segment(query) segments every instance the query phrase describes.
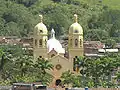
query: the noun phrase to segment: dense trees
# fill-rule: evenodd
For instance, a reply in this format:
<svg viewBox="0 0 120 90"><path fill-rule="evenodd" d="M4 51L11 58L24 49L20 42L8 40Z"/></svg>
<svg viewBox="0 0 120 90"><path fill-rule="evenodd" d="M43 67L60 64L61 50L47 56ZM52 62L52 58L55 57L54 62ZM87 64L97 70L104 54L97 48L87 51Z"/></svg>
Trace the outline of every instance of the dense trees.
<svg viewBox="0 0 120 90"><path fill-rule="evenodd" d="M43 14L44 16L44 22L47 26L49 31L52 28L54 28L59 39L59 36L68 34L68 31L69 27L73 22L73 14L78 14L79 18L79 22L82 26L84 30L84 36L85 40L94 40L107 41L108 38L110 38L116 41L117 42L119 42L120 39L116 37L119 37L120 30L120 26L119 21L120 13L119 9L112 9L102 3L97 2L99 1L92 0L94 1L84 0L39 0L1 0L0 3L0 31L1 29L0 35L16 35L20 37L24 36L28 36L29 33L34 31L33 30L34 26L39 22L39 18L38 14Z"/></svg>
<svg viewBox="0 0 120 90"><path fill-rule="evenodd" d="M0 76L1 74L0 79L1 79L0 84L12 84L14 82L30 82L41 81L45 84L49 84L50 83L52 79L52 75L51 75L45 71L48 70L52 69L53 65L48 61L44 59L41 58L41 59L36 60L36 62L33 62L33 57L29 55L28 54L26 50L21 50L23 49L19 46L2 46L0 47L4 49L1 49L0 54Z"/></svg>
<svg viewBox="0 0 120 90"><path fill-rule="evenodd" d="M87 58L87 57L82 58L80 57L76 58L76 68L79 68L80 72L78 72L78 75L75 75L68 71L64 73L63 73L62 77L63 79L63 83L65 84L69 83L70 82L72 86L77 87L87 87L85 86L92 87L100 87L98 86L105 87L116 87L118 83L117 84L117 80L119 83L120 76L119 78L120 73L119 75L120 58L119 54L107 54L107 55L103 57L89 58L91 57ZM117 76L116 78L112 78L112 76ZM114 79L115 81L114 83L113 81ZM67 83L66 82L67 79ZM112 83L111 81L112 80Z"/></svg>
<svg viewBox="0 0 120 90"><path fill-rule="evenodd" d="M33 20L34 18L32 14L31 14L27 8L22 5L20 5L10 1L6 1L2 0L0 2L0 10L1 8L0 15L0 20L1 18L0 22L1 30L0 35L12 35L16 36L14 35L21 36L27 36L28 33L32 30L33 30L33 24L35 20Z"/></svg>

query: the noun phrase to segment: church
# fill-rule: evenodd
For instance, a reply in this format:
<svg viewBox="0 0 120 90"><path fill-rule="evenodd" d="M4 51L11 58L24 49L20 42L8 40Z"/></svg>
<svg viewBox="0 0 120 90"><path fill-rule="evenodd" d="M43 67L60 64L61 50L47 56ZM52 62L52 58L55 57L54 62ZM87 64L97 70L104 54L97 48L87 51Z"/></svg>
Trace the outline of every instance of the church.
<svg viewBox="0 0 120 90"><path fill-rule="evenodd" d="M74 18L74 23L69 27L68 44L67 50L64 49L61 44L55 37L55 32L53 28L51 31L51 36L48 40L48 32L47 28L43 22L43 16L41 15L39 15L41 19L39 23L35 26L33 33L33 52L34 60L37 60L37 58L45 58L45 59L50 61L54 66L54 69L50 71L50 74L52 74L54 78L53 81L54 83L58 78L59 80L63 72L70 70L71 72L75 72L74 67L73 69L74 59L77 56L82 56L84 55L83 40L83 30L81 26L78 22L78 17L75 13ZM68 56L68 57L65 56L67 52Z"/></svg>

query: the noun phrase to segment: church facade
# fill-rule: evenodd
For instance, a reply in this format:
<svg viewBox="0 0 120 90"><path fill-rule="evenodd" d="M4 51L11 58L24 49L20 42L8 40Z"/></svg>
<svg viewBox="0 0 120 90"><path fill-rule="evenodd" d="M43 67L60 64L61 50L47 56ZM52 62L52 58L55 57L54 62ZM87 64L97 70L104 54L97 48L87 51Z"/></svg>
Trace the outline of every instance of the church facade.
<svg viewBox="0 0 120 90"><path fill-rule="evenodd" d="M33 52L34 60L36 60L38 58L45 58L45 59L50 61L54 66L54 69L49 72L49 73L53 75L54 79L53 80L54 83L58 78L59 80L63 72L70 70L71 72L75 72L73 68L74 58L77 56L83 56L84 52L83 43L83 30L80 24L78 23L77 18L78 18L76 14L74 16L75 20L73 24L69 27L68 44L67 51L63 48L59 41L55 38L55 32L53 28L51 31L51 38L48 39L48 32L47 28L43 23L43 19L42 15L39 15L41 19L40 23L39 23L35 26L33 34L34 34L33 37ZM68 57L65 57L66 52L68 55Z"/></svg>

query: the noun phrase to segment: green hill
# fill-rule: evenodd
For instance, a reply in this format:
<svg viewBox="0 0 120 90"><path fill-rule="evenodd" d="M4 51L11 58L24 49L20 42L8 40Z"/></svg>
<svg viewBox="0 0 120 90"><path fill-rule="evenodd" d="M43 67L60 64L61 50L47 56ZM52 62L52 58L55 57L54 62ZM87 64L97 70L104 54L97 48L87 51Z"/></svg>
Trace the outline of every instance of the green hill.
<svg viewBox="0 0 120 90"><path fill-rule="evenodd" d="M73 23L73 16L75 13L79 16L78 20L84 30L84 36L85 40L97 40L101 41L109 39L117 39L117 43L120 39L117 38L120 37L120 9L119 11L120 5L120 1L118 0L103 0L100 2L101 0L0 0L0 35L12 36L16 35L20 37L28 36L29 32L33 32L33 29L35 25L39 22L39 14L42 14L44 17L44 22L50 32L51 28L54 28L57 33L56 32L56 36L59 38L62 34L62 36L66 36L68 33L69 26ZM108 7L108 8L105 7L109 6Z"/></svg>
<svg viewBox="0 0 120 90"><path fill-rule="evenodd" d="M102 1L101 2L102 5L106 5L112 9L117 9L118 10L119 9L120 11L120 0L80 0L79 1L87 2L85 3L92 4L98 4L100 2L98 1Z"/></svg>
<svg viewBox="0 0 120 90"><path fill-rule="evenodd" d="M120 0L103 0L103 4L108 5L110 8L120 10Z"/></svg>

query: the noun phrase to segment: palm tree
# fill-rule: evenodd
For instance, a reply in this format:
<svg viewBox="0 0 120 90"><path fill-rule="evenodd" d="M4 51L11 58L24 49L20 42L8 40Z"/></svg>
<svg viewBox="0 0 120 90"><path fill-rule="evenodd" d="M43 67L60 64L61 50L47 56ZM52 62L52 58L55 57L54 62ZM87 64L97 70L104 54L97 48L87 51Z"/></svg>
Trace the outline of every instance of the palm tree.
<svg viewBox="0 0 120 90"><path fill-rule="evenodd" d="M75 77L74 73L70 72L70 70L69 70L65 72L63 72L61 77L62 79L62 83L67 85L69 88L69 85L73 85L73 81L75 81Z"/></svg>
<svg viewBox="0 0 120 90"><path fill-rule="evenodd" d="M36 61L35 67L39 68L40 69L42 74L46 74L46 70L49 70L53 69L53 65L47 60L46 60L43 58L38 58L37 63Z"/></svg>
<svg viewBox="0 0 120 90"><path fill-rule="evenodd" d="M52 80L53 76L46 71L49 70L53 69L53 65L49 62L51 61L46 60L43 58L38 58L38 59L34 65L34 69L36 69L37 73L35 74L38 79L46 84L49 84Z"/></svg>
<svg viewBox="0 0 120 90"><path fill-rule="evenodd" d="M29 72L29 71L33 65L32 57L27 55L21 55L23 56L18 56L14 62L14 63L16 67L16 71L17 69L20 74L21 76L22 77Z"/></svg>

